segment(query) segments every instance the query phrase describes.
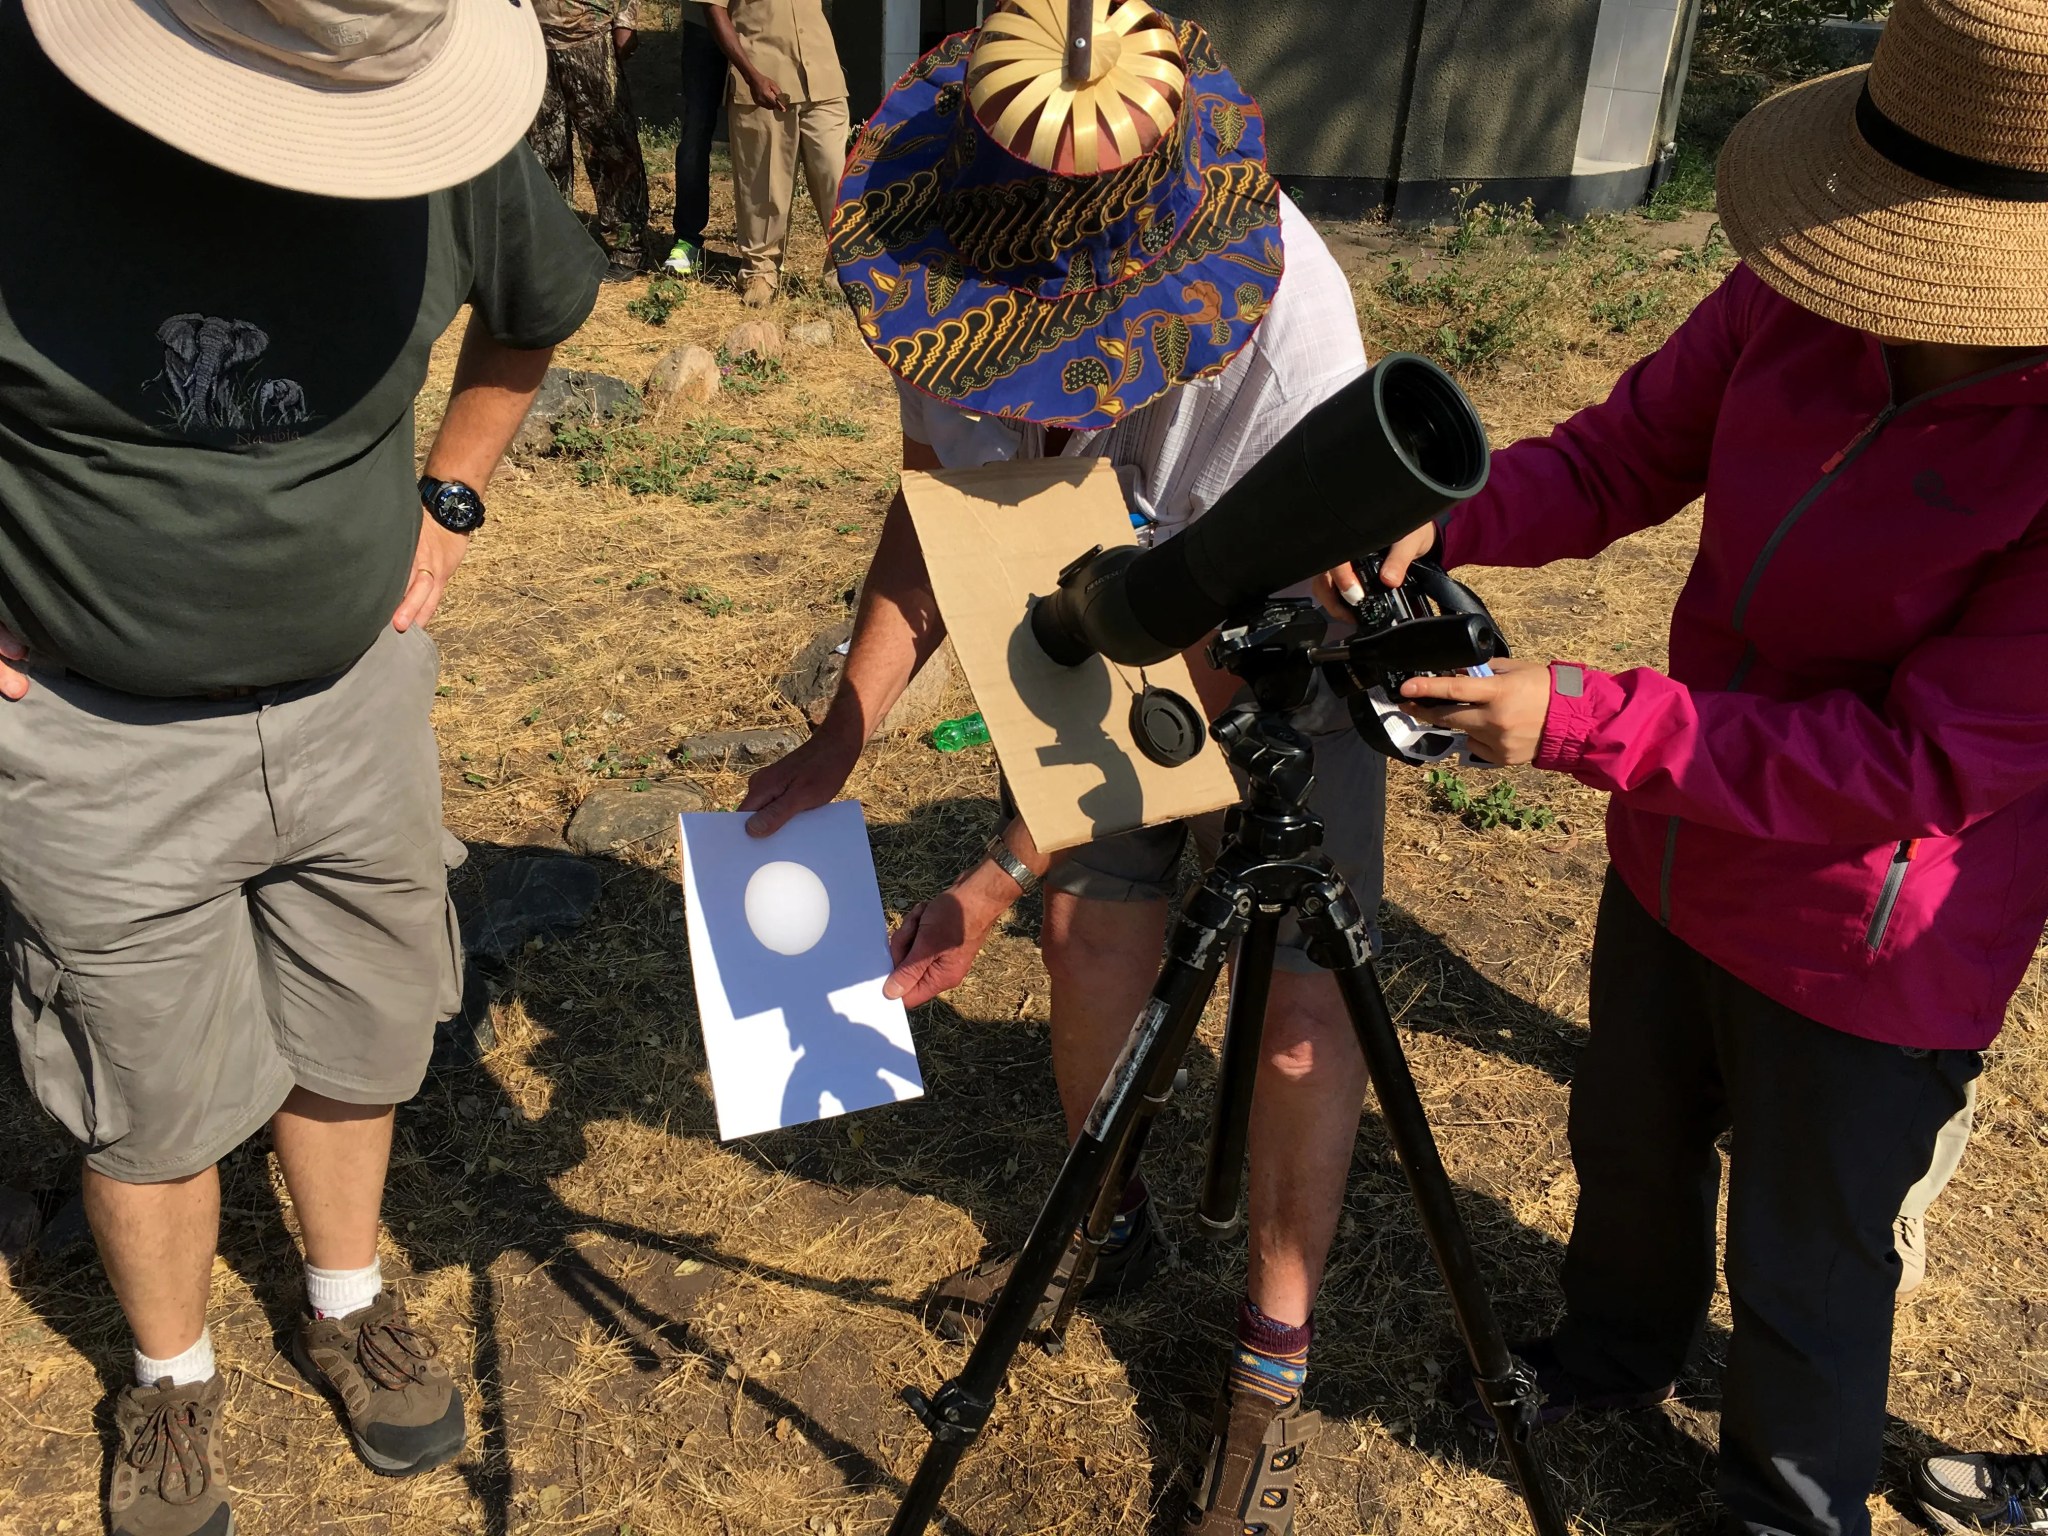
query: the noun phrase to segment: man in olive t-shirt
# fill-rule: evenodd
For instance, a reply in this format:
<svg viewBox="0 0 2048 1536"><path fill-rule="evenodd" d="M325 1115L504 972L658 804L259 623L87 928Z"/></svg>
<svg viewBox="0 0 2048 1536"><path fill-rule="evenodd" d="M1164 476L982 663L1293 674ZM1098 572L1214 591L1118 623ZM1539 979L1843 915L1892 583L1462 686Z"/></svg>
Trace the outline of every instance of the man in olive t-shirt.
<svg viewBox="0 0 2048 1536"><path fill-rule="evenodd" d="M395 1105L418 1090L436 1020L455 1008L460 972L443 862L430 620L484 512L480 492L530 404L553 350L590 312L604 260L521 144L544 72L539 27L514 0L266 0L257 6L79 7L67 0L0 0L0 396L0 870L16 1039L31 1093L86 1148L85 1203L107 1272L134 1335L134 1382L117 1397L107 1519L114 1536L224 1536L233 1524L217 1427L225 1390L205 1327L223 1155L268 1123L305 1247L308 1298L292 1356L337 1405L359 1454L380 1473L410 1475L459 1455L465 1434L460 1393L377 1266L378 1219ZM416 483L413 408L435 339L473 305L446 415Z"/></svg>

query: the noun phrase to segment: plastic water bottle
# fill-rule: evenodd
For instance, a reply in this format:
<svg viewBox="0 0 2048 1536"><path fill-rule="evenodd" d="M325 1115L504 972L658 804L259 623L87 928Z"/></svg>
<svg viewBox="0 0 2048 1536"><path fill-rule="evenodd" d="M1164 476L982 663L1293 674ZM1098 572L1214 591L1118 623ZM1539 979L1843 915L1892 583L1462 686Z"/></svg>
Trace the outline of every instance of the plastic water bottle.
<svg viewBox="0 0 2048 1536"><path fill-rule="evenodd" d="M989 742L990 736L982 715L978 712L966 716L940 722L932 731L932 744L939 751L954 752Z"/></svg>

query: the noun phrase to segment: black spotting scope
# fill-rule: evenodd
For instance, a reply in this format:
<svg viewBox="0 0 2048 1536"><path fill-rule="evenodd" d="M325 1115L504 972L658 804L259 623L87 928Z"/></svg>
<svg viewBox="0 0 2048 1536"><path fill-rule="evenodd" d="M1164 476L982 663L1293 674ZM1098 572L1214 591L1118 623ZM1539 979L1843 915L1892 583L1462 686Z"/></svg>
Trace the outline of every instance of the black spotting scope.
<svg viewBox="0 0 2048 1536"><path fill-rule="evenodd" d="M1033 600L1032 634L1052 661L1071 667L1098 653L1127 666L1157 663L1193 644L1231 614L1312 576L1389 545L1484 487L1490 454L1482 423L1469 400L1447 374L1419 355L1393 354L1315 408L1187 530L1148 550L1134 545L1087 551L1061 572L1056 591Z"/></svg>

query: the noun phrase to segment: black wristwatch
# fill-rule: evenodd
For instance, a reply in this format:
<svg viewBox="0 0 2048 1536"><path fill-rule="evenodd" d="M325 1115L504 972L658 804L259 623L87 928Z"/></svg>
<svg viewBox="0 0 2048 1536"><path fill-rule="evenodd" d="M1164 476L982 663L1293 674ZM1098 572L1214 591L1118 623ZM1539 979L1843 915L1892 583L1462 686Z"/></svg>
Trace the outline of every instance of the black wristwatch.
<svg viewBox="0 0 2048 1536"><path fill-rule="evenodd" d="M472 534L484 524L486 517L484 501L475 490L460 481L445 481L423 475L417 483L423 509L437 524L451 532L462 535Z"/></svg>

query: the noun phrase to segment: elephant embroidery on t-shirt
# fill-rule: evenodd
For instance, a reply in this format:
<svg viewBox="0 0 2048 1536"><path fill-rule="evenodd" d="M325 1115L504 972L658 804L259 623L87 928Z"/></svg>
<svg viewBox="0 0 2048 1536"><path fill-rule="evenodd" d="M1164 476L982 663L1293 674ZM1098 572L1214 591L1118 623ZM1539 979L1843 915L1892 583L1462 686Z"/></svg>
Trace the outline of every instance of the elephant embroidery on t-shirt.
<svg viewBox="0 0 2048 1536"><path fill-rule="evenodd" d="M229 432L260 439L290 439L311 416L304 390L295 381L265 377L253 366L271 344L267 333L251 322L191 313L171 317L158 328L157 336L164 346L164 367L151 384L160 387L166 400L165 415L177 430L186 433Z"/></svg>

